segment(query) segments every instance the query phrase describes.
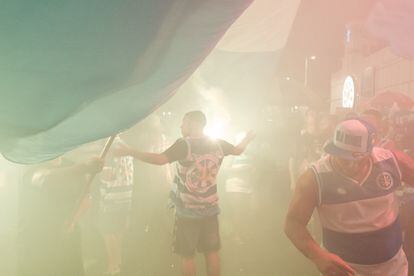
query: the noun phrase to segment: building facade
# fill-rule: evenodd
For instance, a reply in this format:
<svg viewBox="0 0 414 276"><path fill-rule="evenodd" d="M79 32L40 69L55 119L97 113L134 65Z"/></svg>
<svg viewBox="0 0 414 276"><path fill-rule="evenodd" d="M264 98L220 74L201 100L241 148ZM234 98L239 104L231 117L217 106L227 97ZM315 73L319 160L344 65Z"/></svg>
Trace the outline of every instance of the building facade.
<svg viewBox="0 0 414 276"><path fill-rule="evenodd" d="M344 39L345 45L345 52L342 69L333 74L331 80L331 98L330 111L334 113L344 109L357 111L363 108L372 97L379 94L387 91L404 93L414 99L414 61L406 58L395 55L390 48L383 42L376 40L369 35L361 22L353 22L347 25Z"/></svg>

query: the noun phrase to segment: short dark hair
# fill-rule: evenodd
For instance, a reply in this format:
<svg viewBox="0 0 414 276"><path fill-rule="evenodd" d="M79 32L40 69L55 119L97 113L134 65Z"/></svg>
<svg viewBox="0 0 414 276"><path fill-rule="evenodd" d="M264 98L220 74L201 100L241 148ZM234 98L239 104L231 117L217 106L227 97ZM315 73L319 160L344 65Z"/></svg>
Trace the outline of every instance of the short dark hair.
<svg viewBox="0 0 414 276"><path fill-rule="evenodd" d="M207 122L206 116L205 115L202 111L196 110L195 111L191 111L185 114L185 117L189 119L191 121L202 127L205 127Z"/></svg>

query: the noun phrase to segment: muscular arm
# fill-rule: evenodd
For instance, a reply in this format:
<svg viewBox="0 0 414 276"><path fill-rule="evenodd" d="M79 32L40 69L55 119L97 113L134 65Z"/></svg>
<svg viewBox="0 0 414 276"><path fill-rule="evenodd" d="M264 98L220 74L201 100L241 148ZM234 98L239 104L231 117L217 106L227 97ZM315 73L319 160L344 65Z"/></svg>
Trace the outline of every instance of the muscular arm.
<svg viewBox="0 0 414 276"><path fill-rule="evenodd" d="M163 165L168 163L169 161L166 155L164 154L157 153L143 152L135 149L131 149L130 154L132 156L137 159L146 163L157 165Z"/></svg>
<svg viewBox="0 0 414 276"><path fill-rule="evenodd" d="M295 246L307 257L312 260L319 254L322 250L315 240L312 237L306 227L317 204L318 198L318 192L317 185L315 182L313 173L309 170L300 177L296 185L295 193L294 194L289 207L285 222L285 233Z"/></svg>
<svg viewBox="0 0 414 276"><path fill-rule="evenodd" d="M102 169L103 161L97 158L84 163L77 164L65 167L45 167L34 171L32 177L31 181L32 185L40 187L44 185L50 185L54 186L65 185L66 181L61 180L67 180L69 176L73 182L81 182L85 180L85 175L97 173Z"/></svg>
<svg viewBox="0 0 414 276"><path fill-rule="evenodd" d="M146 152L135 149L128 145L124 143L119 143L113 151L115 156L131 156L143 162L156 165L162 165L182 159L186 157L187 151L187 146L186 142L182 139L178 139L175 143L162 153L158 153Z"/></svg>
<svg viewBox="0 0 414 276"><path fill-rule="evenodd" d="M156 165L163 165L169 162L167 155L163 153L157 153L147 152L141 151L132 147L125 143L118 143L115 148L114 146L113 152L114 156L130 156L135 158L143 162Z"/></svg>
<svg viewBox="0 0 414 276"><path fill-rule="evenodd" d="M254 139L255 135L252 131L249 131L241 142L234 147L231 153L233 155L238 155L242 154L245 150L248 144Z"/></svg>
<svg viewBox="0 0 414 276"><path fill-rule="evenodd" d="M311 170L307 170L304 174L301 175L296 185L296 189L290 204L285 221L285 232L288 237L296 247L300 251L315 264L322 275L354 275L354 270L339 257L324 250L318 244L312 237L306 227L318 202L318 189L314 174Z"/></svg>

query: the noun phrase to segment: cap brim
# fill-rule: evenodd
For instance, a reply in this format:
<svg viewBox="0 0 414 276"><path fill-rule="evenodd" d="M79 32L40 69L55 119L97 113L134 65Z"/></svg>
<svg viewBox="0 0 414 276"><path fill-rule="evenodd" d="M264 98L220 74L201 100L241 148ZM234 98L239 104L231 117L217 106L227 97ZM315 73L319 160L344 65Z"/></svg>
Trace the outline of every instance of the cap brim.
<svg viewBox="0 0 414 276"><path fill-rule="evenodd" d="M360 154L359 156L354 154L353 152L347 151L343 149L339 148L334 145L333 141L329 141L324 147L324 151L329 154L334 156L338 156L338 157L350 160L357 160L361 159L362 156Z"/></svg>

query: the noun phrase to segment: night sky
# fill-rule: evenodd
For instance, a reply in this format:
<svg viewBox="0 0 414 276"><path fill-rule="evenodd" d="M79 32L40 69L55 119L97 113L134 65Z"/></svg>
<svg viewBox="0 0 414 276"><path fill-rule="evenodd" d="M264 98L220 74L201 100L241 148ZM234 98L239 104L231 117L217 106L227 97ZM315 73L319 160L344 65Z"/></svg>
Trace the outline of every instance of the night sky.
<svg viewBox="0 0 414 276"><path fill-rule="evenodd" d="M313 55L318 58L310 62L308 69L308 87L323 98L329 97L330 89L330 75L341 68L341 63L344 51L344 38L345 24L353 20L362 20L366 17L376 0L303 0L298 10L296 18L293 24L291 32L281 58L281 63L279 75L282 81L281 86L282 90L289 95L288 99L288 104L292 105L304 103L300 90L297 85L292 85L286 82L285 77L289 76L291 81L303 84L304 76L304 68L305 58ZM325 109L328 107L326 103L317 107Z"/></svg>

